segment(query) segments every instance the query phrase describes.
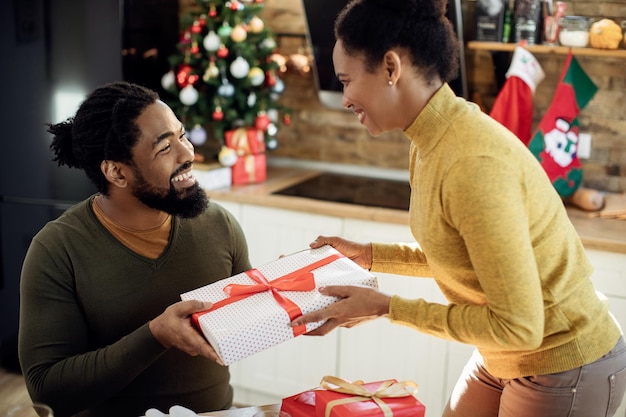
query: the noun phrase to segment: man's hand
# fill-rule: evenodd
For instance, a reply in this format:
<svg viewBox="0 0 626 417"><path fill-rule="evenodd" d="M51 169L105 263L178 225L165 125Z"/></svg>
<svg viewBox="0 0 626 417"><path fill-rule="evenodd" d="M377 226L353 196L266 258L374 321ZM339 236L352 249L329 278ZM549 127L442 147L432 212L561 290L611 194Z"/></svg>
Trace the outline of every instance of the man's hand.
<svg viewBox="0 0 626 417"><path fill-rule="evenodd" d="M190 319L192 313L198 312L210 309L213 304L195 300L189 300L176 303L168 307L162 314L158 316L149 323L150 330L155 338L166 348L175 348L184 352L192 356L203 356L215 361L219 364L223 365L216 352L200 333L193 325Z"/></svg>
<svg viewBox="0 0 626 417"><path fill-rule="evenodd" d="M339 237L318 236L309 246L312 248L318 248L324 245L330 245L342 254L356 263L363 268L367 269L371 269L372 263L372 247L371 243L360 243L349 241Z"/></svg>
<svg viewBox="0 0 626 417"><path fill-rule="evenodd" d="M339 301L325 308L302 316L294 320L291 325L296 326L311 322L326 321L323 325L307 334L308 335L324 335L328 333L338 326L345 327L352 327L364 321L374 319L388 314L390 300L389 296L369 287L349 286L327 286L319 289L320 294L342 298Z"/></svg>

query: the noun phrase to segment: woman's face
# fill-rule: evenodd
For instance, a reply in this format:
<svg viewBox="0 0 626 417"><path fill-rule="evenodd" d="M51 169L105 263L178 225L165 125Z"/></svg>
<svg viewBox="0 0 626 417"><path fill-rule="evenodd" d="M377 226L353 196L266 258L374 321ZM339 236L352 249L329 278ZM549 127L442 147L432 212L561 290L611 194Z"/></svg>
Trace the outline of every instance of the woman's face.
<svg viewBox="0 0 626 417"><path fill-rule="evenodd" d="M343 47L341 40L337 40L333 52L333 61L336 76L343 86L343 97L342 102L343 106L352 111L358 118L360 123L364 125L372 136L377 136L384 132L400 126L393 126L390 118L394 111L390 96L392 88L389 84L389 78L381 64L373 73L366 70L365 58L361 55L353 56L347 55Z"/></svg>

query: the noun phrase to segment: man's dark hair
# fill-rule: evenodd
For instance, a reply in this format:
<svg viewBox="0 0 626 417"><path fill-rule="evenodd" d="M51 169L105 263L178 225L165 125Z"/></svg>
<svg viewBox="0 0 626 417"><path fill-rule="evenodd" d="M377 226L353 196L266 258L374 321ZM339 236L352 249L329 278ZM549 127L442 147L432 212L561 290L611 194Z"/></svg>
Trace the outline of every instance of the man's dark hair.
<svg viewBox="0 0 626 417"><path fill-rule="evenodd" d="M83 101L75 115L58 124L48 124L48 132L54 135L50 148L56 156L52 159L59 164L74 168L83 169L100 193L107 194L108 184L99 166L104 159L132 164L132 148L137 142L141 131L135 121L146 107L160 99L157 93L144 87L126 82L118 81L98 87Z"/></svg>
<svg viewBox="0 0 626 417"><path fill-rule="evenodd" d="M392 48L404 48L409 52L414 65L422 70L428 82L437 74L445 83L457 77L459 64L459 44L451 23L446 16L447 0L353 0L340 12L335 23L335 38L342 41L343 48L350 55L363 54L367 70L371 72L381 64L384 54Z"/></svg>

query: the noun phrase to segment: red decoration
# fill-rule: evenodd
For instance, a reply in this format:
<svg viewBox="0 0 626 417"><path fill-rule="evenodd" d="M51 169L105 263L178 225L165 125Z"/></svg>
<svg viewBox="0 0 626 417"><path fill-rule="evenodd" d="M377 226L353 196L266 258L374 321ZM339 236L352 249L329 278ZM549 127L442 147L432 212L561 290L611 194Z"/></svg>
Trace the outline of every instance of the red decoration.
<svg viewBox="0 0 626 417"><path fill-rule="evenodd" d="M265 131L267 128L270 122L269 116L264 112L260 112L257 116L255 120L255 127L260 130Z"/></svg>
<svg viewBox="0 0 626 417"><path fill-rule="evenodd" d="M217 51L216 53L217 57L224 59L224 58L228 57L229 51L223 44Z"/></svg>
<svg viewBox="0 0 626 417"><path fill-rule="evenodd" d="M292 120L291 119L291 115L289 114L285 114L283 117L283 123L288 126L289 125L290 125Z"/></svg>
<svg viewBox="0 0 626 417"><path fill-rule="evenodd" d="M211 5L210 8L209 13L209 17L214 18L217 16L217 11L215 7L215 5Z"/></svg>
<svg viewBox="0 0 626 417"><path fill-rule="evenodd" d="M212 116L213 120L218 121L219 121L223 120L224 116L224 114L221 108L218 105L212 114Z"/></svg>
<svg viewBox="0 0 626 417"><path fill-rule="evenodd" d="M177 71L176 75L176 79L177 85L181 88L183 88L189 84L189 77L192 71L192 67L190 65L184 64L179 67L178 73Z"/></svg>
<svg viewBox="0 0 626 417"><path fill-rule="evenodd" d="M199 46L198 46L197 42L193 42L193 43L189 51L190 51L191 54L196 54L200 52Z"/></svg>
<svg viewBox="0 0 626 417"><path fill-rule="evenodd" d="M267 86L272 87L276 84L276 78L273 72L271 71L267 71L266 74L265 81L266 79L266 84Z"/></svg>
<svg viewBox="0 0 626 417"><path fill-rule="evenodd" d="M198 34L202 32L202 27L199 21L194 21L191 27L191 33Z"/></svg>
<svg viewBox="0 0 626 417"><path fill-rule="evenodd" d="M239 3L236 1L232 1L229 6L230 10L235 11L237 11L239 7Z"/></svg>

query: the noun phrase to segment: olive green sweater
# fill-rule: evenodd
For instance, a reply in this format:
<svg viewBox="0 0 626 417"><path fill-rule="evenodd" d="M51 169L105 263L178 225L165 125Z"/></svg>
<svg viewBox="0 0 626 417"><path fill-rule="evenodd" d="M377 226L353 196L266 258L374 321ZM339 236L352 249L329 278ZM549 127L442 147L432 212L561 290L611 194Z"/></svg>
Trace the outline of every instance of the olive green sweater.
<svg viewBox="0 0 626 417"><path fill-rule="evenodd" d="M58 219L47 224L33 239L24 263L21 279L21 301L19 343L19 355L28 390L33 400L49 404L57 417L73 415L83 410L80 416L141 416L148 408L155 407L166 413L172 405L182 405L198 412L229 408L233 399L228 369L202 357L193 357L174 349L166 349L152 336L147 323L172 304L180 301L180 294L249 269L247 245L238 223L226 210L212 202L207 210L197 218L185 219L173 217L169 242L162 255L156 259L149 259L135 253L115 239L97 219L91 207L91 198L69 209Z"/></svg>
<svg viewBox="0 0 626 417"><path fill-rule="evenodd" d="M411 141L410 158L410 178L411 186L410 227L418 244L373 244L373 271L434 278L450 304L444 305L421 299L392 298L389 312L391 321L410 326L424 333L476 346L484 358L486 367L494 376L506 379L564 371L590 363L607 353L620 337L620 329L595 291L589 278L592 270L576 232L571 223L562 202L539 163L518 138L485 114L475 105L455 96L446 84L434 96L405 133ZM418 298L420 294L403 294L408 298Z"/></svg>

